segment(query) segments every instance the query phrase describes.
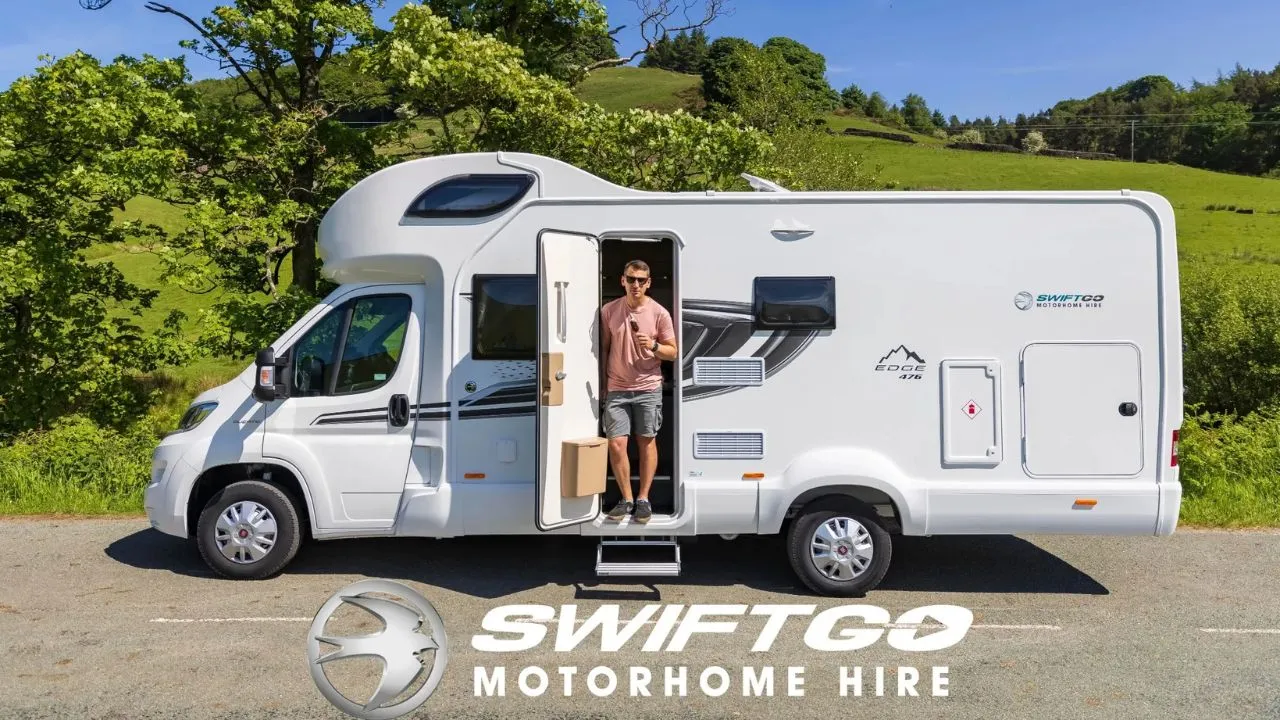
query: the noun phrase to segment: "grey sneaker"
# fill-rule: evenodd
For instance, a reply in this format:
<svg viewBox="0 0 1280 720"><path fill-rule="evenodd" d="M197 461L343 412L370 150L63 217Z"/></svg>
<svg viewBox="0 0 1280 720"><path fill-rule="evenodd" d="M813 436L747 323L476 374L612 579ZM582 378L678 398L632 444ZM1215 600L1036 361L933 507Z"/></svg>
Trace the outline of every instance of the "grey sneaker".
<svg viewBox="0 0 1280 720"><path fill-rule="evenodd" d="M637 501L635 505L634 518L637 523L644 523L648 522L652 514L652 510L650 501L646 499L642 499Z"/></svg>
<svg viewBox="0 0 1280 720"><path fill-rule="evenodd" d="M620 520L625 516L632 512L633 508L633 503L625 500L619 500L617 504L609 511L608 518L612 520Z"/></svg>

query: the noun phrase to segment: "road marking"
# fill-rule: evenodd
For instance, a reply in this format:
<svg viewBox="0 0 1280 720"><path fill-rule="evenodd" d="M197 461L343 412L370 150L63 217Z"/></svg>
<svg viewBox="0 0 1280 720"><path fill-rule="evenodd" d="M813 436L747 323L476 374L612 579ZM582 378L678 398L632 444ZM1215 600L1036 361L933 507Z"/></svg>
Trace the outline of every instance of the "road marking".
<svg viewBox="0 0 1280 720"><path fill-rule="evenodd" d="M238 618L153 618L149 622L158 623L169 623L222 622L312 622L314 618L270 617L240 617Z"/></svg>
<svg viewBox="0 0 1280 720"><path fill-rule="evenodd" d="M1042 630L1057 631L1062 630L1062 626L1042 624L972 624L969 629L1027 630ZM889 629L942 629L949 626L939 623L887 623L882 626ZM589 621L589 619L575 618L574 625L580 625ZM657 620L647 620L637 623L641 625L648 625L657 624ZM533 622L535 621L525 616L524 620ZM553 618L549 623L556 622Z"/></svg>
<svg viewBox="0 0 1280 720"><path fill-rule="evenodd" d="M1200 628L1201 632L1218 633L1241 634L1280 634L1280 629L1250 629L1228 628Z"/></svg>
<svg viewBox="0 0 1280 720"><path fill-rule="evenodd" d="M993 629L1016 630L1062 630L1061 626L1038 624L971 624L969 629ZM940 629L948 626L938 623L924 623L920 624L902 623L890 623L884 626L893 629L915 629L919 628L934 629Z"/></svg>

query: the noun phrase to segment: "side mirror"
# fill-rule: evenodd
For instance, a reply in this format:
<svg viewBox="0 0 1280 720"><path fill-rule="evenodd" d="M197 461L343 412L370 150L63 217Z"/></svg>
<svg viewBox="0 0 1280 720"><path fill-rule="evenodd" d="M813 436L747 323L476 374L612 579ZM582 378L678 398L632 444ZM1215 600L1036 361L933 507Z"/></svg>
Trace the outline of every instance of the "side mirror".
<svg viewBox="0 0 1280 720"><path fill-rule="evenodd" d="M266 348L259 351L256 356L256 381L254 387L253 394L256 399L264 403L287 397L287 385L283 380L284 370L288 365L288 352L277 359L272 348Z"/></svg>

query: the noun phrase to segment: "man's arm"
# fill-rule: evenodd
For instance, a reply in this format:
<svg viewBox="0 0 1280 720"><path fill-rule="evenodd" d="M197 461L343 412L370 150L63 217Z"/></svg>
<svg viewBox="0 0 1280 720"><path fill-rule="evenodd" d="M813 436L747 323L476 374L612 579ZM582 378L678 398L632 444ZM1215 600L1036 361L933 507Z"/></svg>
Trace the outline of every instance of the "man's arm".
<svg viewBox="0 0 1280 720"><path fill-rule="evenodd" d="M658 320L657 327L657 341L660 346L653 352L661 361L675 361L679 355L675 334L671 318L669 314L664 313Z"/></svg>

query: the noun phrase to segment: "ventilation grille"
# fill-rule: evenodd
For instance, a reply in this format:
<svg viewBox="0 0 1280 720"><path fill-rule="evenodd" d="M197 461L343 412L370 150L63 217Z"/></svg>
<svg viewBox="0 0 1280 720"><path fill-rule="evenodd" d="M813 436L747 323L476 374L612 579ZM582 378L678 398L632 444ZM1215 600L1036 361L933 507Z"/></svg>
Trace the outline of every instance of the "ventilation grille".
<svg viewBox="0 0 1280 720"><path fill-rule="evenodd" d="M726 357L722 358L708 357L694 358L694 384L701 386L757 386L763 384L765 373L764 357L738 358Z"/></svg>
<svg viewBox="0 0 1280 720"><path fill-rule="evenodd" d="M764 457L764 433L759 431L700 431L695 433L694 442L694 457L700 459L759 459Z"/></svg>

